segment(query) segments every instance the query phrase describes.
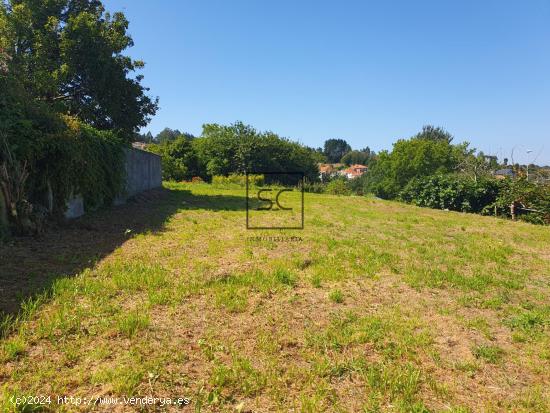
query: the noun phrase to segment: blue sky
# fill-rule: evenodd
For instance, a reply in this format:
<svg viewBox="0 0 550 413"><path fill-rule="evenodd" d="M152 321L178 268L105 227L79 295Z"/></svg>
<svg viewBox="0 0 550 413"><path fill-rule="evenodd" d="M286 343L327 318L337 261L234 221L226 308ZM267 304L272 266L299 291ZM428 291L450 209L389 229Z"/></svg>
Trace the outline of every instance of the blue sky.
<svg viewBox="0 0 550 413"><path fill-rule="evenodd" d="M150 130L155 134L166 126L199 135L203 123L231 123L239 119L261 130L270 130L311 146L321 146L327 138L344 138L355 148L389 149L396 139L413 135L425 124L443 126L454 135L456 141L470 141L473 147L508 159L513 149L515 162L531 161L539 154L536 163L550 164L550 2L543 0L515 1L313 1L105 0L108 11L123 11L130 21L129 31L136 44L128 53L146 62L144 82L160 100L160 110L145 131Z"/></svg>

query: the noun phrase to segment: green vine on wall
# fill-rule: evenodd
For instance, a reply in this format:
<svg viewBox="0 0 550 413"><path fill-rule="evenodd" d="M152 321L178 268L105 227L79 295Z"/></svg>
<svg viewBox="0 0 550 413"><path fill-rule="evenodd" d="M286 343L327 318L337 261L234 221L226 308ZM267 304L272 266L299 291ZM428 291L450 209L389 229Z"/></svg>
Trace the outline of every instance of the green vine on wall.
<svg viewBox="0 0 550 413"><path fill-rule="evenodd" d="M58 115L48 107L30 98L23 89L6 78L0 79L0 85L7 92L0 96L0 133L4 139L0 155L0 163L4 164L6 172L1 178L3 186L12 188L18 165L25 165L25 172L28 176L18 189L21 193L14 205L8 205L11 232L22 233L34 233L39 231L45 215L61 216L65 212L67 200L72 196L79 195L83 196L85 209L90 210L109 204L123 191L125 179L124 156L124 143L115 132L98 130L73 117ZM53 205L49 205L49 199L53 200Z"/></svg>

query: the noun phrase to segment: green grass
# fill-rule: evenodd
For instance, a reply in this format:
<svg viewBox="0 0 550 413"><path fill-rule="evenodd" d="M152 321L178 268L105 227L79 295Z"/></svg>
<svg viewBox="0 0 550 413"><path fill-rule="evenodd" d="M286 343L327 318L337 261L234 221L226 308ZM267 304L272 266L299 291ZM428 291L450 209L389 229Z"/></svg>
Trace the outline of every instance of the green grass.
<svg viewBox="0 0 550 413"><path fill-rule="evenodd" d="M481 359L489 363L493 363L493 364L497 363L502 359L504 352L502 349L496 346L488 345L481 345L473 348L473 353L476 358Z"/></svg>
<svg viewBox="0 0 550 413"><path fill-rule="evenodd" d="M246 230L243 188L169 183L169 197L149 207L175 211L158 231L130 232L126 241L104 258L72 277L58 278L50 290L23 302L20 314L0 322L0 411L16 411L8 399L16 394L144 396L148 395L189 397L195 411L406 412L447 411L550 411L550 306L550 234L548 228L468 214L430 210L369 198L306 194L305 230ZM286 193L292 206L299 192ZM54 405L50 410L72 410Z"/></svg>
<svg viewBox="0 0 550 413"><path fill-rule="evenodd" d="M330 300L334 302L335 303L343 303L344 301L344 296L343 292L339 289L335 289L330 292L328 296Z"/></svg>
<svg viewBox="0 0 550 413"><path fill-rule="evenodd" d="M117 323L117 328L120 333L126 337L131 338L138 332L145 329L149 326L150 322L148 315L143 313L142 310L134 310L127 313L124 313L119 319Z"/></svg>
<svg viewBox="0 0 550 413"><path fill-rule="evenodd" d="M25 343L23 339L19 336L15 336L9 339L8 339L3 342L1 355L0 360L6 361L10 361L15 359L19 356L23 354L25 350Z"/></svg>

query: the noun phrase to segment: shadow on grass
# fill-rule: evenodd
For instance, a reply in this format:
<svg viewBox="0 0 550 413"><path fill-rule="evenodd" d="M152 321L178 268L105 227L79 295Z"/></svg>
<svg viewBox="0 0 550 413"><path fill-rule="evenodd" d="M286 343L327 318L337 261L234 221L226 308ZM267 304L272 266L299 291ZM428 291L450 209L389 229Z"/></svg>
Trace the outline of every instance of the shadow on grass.
<svg viewBox="0 0 550 413"><path fill-rule="evenodd" d="M190 191L182 190L157 189L141 194L126 204L92 213L75 220L51 227L38 237L26 237L16 238L5 244L0 244L0 316L13 315L18 313L23 301L38 294L49 291L54 281L59 278L73 276L85 269L93 267L98 261L107 256L135 234L162 232L169 218L179 211L183 212L190 209L216 211L245 210L245 197L216 195L193 195Z"/></svg>

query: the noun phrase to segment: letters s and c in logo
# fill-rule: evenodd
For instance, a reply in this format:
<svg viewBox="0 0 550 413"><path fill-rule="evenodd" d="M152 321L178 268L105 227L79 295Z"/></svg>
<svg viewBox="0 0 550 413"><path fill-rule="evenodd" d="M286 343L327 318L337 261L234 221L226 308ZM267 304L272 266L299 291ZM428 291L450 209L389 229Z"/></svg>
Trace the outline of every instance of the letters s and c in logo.
<svg viewBox="0 0 550 413"><path fill-rule="evenodd" d="M267 202L269 203L269 206L263 207L258 207L257 210L271 210L273 206L273 201L269 198L262 198L262 193L266 192L270 192L273 190L271 189L260 189L258 192L257 196L260 201ZM280 210L292 210L292 208L287 208L281 205L280 201L279 200L280 195L284 192L289 192L293 190L291 189L283 189L278 192L276 196L275 201Z"/></svg>

